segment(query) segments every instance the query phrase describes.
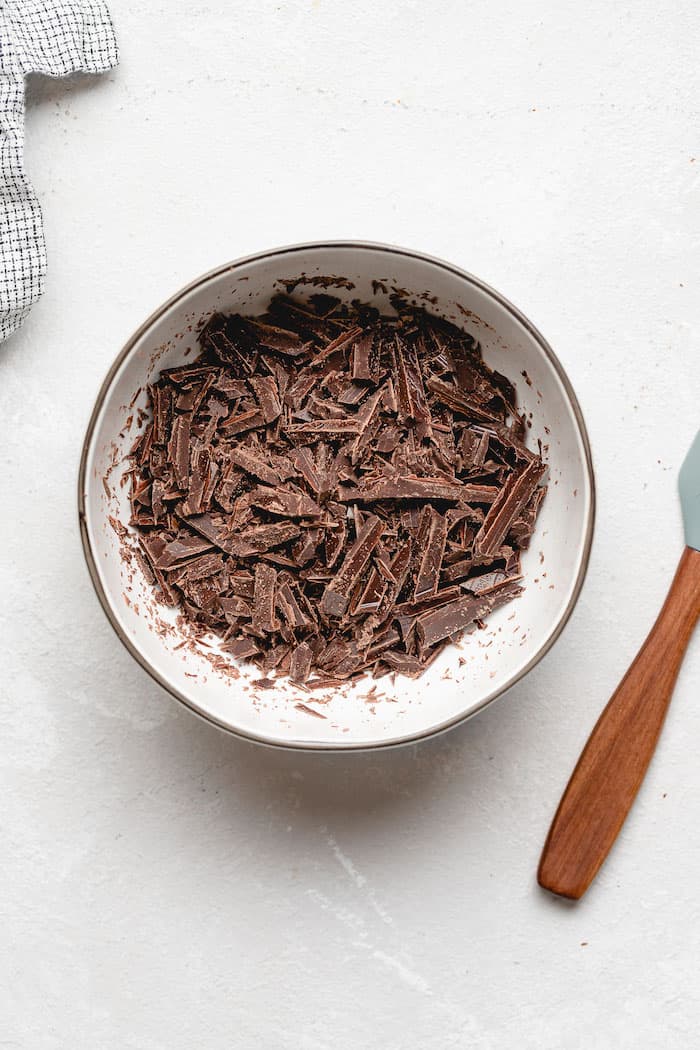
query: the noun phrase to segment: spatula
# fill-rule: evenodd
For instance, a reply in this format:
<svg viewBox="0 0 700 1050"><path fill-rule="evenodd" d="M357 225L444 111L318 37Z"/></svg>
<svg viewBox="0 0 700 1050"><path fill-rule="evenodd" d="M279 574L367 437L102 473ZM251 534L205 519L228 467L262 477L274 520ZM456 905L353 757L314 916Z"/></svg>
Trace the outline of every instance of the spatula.
<svg viewBox="0 0 700 1050"><path fill-rule="evenodd" d="M663 607L644 644L596 724L567 785L547 837L538 870L539 885L564 897L578 899L584 894L611 849L642 782L660 733L687 644L700 615L700 436L699 432L680 470L679 483L686 545Z"/></svg>

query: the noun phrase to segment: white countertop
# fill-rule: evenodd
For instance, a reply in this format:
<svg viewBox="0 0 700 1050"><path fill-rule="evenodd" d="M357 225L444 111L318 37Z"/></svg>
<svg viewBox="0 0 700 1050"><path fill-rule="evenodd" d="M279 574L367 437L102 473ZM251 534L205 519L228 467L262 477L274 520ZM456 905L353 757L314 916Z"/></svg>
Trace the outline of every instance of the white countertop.
<svg viewBox="0 0 700 1050"><path fill-rule="evenodd" d="M574 907L545 894L534 883L539 851L561 790L590 729L656 615L682 547L675 473L700 422L699 11L671 3L397 2L344 4L321 0L193 4L112 0L123 62L113 75L87 82L32 82L27 123L27 164L44 209L49 255L48 290L21 332L0 348L2 672L0 715L0 825L3 842L0 1046L30 1050L226 1050L259 1046L285 1050L471 1048L482 1050L652 1050L693 1045L700 1022L697 964L700 947L700 636L692 641L656 758L617 846L586 899ZM236 742L182 710L137 667L110 629L90 585L78 537L75 485L81 442L96 391L119 346L151 309L192 277L225 260L286 242L344 237L396 242L444 257L484 278L521 307L549 338L575 385L589 426L597 470L599 514L588 581L565 635L527 680L473 721L424 746L373 755L321 756L280 753Z"/></svg>

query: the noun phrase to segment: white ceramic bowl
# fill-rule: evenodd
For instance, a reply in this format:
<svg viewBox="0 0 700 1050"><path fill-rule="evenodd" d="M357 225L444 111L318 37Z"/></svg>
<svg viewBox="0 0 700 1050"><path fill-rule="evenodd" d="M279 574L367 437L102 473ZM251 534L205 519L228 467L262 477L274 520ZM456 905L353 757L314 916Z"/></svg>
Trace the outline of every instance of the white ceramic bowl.
<svg viewBox="0 0 700 1050"><path fill-rule="evenodd" d="M334 750L380 747L418 740L458 724L507 690L537 663L557 638L575 605L586 572L594 522L594 478L585 426L574 392L555 354L534 326L500 295L457 267L414 252L373 243L304 244L263 253L226 265L194 281L155 311L122 348L98 395L84 445L79 478L79 515L85 554L97 594L119 638L150 675L186 706L221 728L256 741L285 747ZM261 671L241 664L232 674L216 669L215 650L186 639L173 611L157 605L138 565L128 557L132 537L120 537L117 522L129 522L128 487L120 484L138 428L138 410L146 405L145 385L164 367L174 366L196 351L196 325L215 310L261 313L275 290L303 276L295 294L303 296L319 291L308 279L327 276L347 279L331 291L346 299L358 297L389 309L388 296L372 281L409 290L425 302L425 292L431 296L431 309L473 333L481 344L486 362L516 381L520 404L531 417L530 444L542 439L550 471L550 484L529 552L523 557L526 593L491 616L485 629L466 636L459 645L450 646L420 679L379 679L375 696L367 698L371 680L347 687L329 696L306 692L286 681L271 691L255 685Z"/></svg>

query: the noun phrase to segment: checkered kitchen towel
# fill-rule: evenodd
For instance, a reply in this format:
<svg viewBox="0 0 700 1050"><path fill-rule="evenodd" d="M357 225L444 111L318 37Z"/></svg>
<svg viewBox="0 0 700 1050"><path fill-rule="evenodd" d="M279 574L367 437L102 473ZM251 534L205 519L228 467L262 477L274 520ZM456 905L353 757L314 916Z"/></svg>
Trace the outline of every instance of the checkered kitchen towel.
<svg viewBox="0 0 700 1050"><path fill-rule="evenodd" d="M24 117L24 75L34 72L56 77L78 72L100 73L117 63L117 45L107 6L98 0L0 0L0 340L4 339L22 324L30 308L42 293L46 268L46 255L39 201L28 180L23 167Z"/></svg>

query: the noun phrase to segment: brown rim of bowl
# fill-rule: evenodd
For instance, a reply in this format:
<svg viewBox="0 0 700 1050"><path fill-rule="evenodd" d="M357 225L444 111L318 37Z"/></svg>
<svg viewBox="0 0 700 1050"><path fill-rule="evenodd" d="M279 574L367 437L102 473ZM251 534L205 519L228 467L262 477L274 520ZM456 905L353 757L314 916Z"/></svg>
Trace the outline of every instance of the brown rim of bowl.
<svg viewBox="0 0 700 1050"><path fill-rule="evenodd" d="M130 337L111 366L100 388L91 414L82 448L78 480L78 511L82 545L93 586L109 622L125 647L151 678L190 711L212 725L240 739L284 750L338 752L378 750L417 742L436 736L468 720L509 690L529 673L552 648L569 620L578 600L588 569L594 529L596 506L595 476L588 433L579 403L568 376L552 348L539 331L517 307L489 285L458 267L421 252L381 243L343 240L307 242L251 254L210 270L185 286L157 308ZM86 519L86 471L88 454L96 422L109 387L117 371L136 343L159 318L182 297L213 278L247 264L276 256L283 257L311 249L364 249L412 258L427 262L459 277L490 296L512 315L538 344L559 377L576 419L584 451L586 474L591 494L584 545L573 591L564 611L546 639L528 663L503 685L489 694L472 710L419 732L375 743L330 744L304 740L283 741L234 729L196 707L190 700L161 677L132 643L118 622L100 581L88 534Z"/></svg>

